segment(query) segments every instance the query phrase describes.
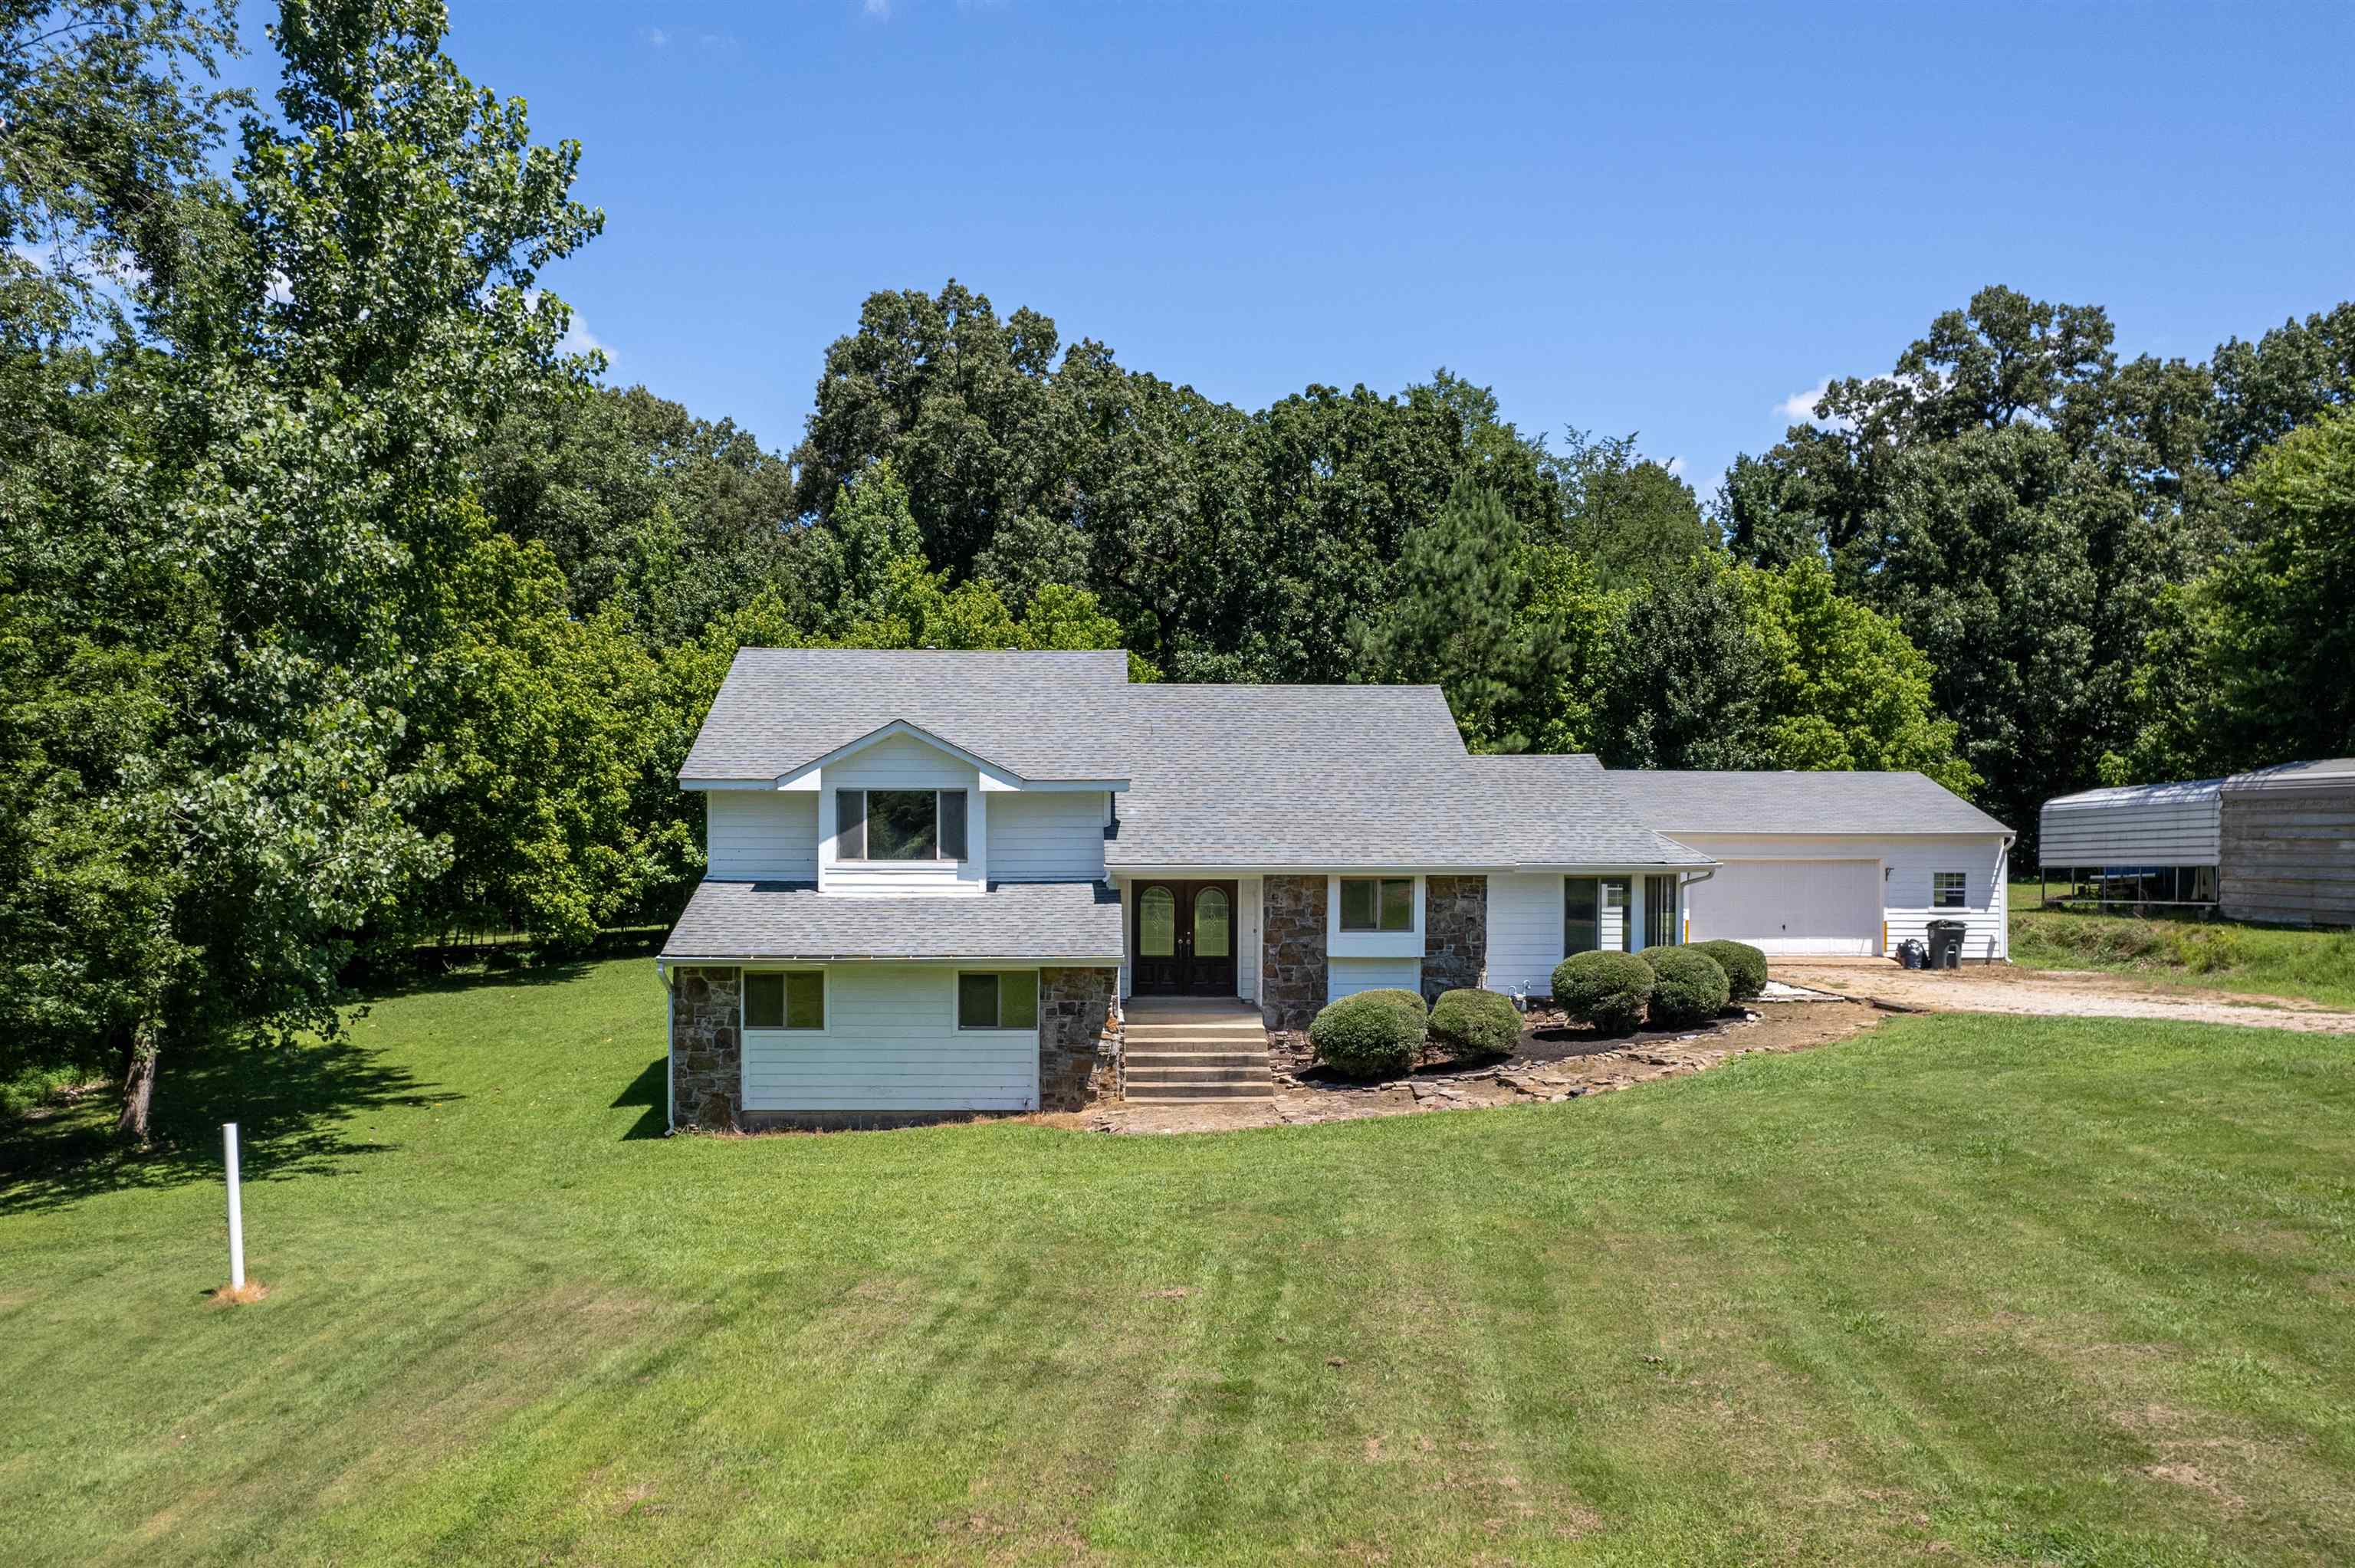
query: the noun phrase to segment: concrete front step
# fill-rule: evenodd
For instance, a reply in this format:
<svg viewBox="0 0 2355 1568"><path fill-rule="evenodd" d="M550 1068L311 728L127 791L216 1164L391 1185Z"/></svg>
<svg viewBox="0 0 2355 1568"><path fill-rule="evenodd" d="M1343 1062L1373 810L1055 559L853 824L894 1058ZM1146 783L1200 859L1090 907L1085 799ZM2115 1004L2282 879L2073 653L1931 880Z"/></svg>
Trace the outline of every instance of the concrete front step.
<svg viewBox="0 0 2355 1568"><path fill-rule="evenodd" d="M1272 1093L1273 1080L1265 1068L1255 1070L1247 1069L1213 1069L1178 1073L1131 1069L1126 1075L1126 1084L1131 1093L1167 1088L1230 1086L1254 1086Z"/></svg>
<svg viewBox="0 0 2355 1568"><path fill-rule="evenodd" d="M1264 1100L1272 1097L1272 1088L1263 1086L1167 1086L1131 1091L1125 1097L1127 1104L1136 1105Z"/></svg>
<svg viewBox="0 0 2355 1568"><path fill-rule="evenodd" d="M1126 1059L1132 1067L1176 1068L1204 1067L1267 1067L1268 1059L1265 1052L1145 1052L1126 1051Z"/></svg>
<svg viewBox="0 0 2355 1568"><path fill-rule="evenodd" d="M1124 1033L1129 1036L1153 1038L1185 1036L1222 1037L1266 1037L1266 1030L1254 1021L1231 1023L1187 1022L1167 1023L1143 1023L1132 1020L1124 1022Z"/></svg>

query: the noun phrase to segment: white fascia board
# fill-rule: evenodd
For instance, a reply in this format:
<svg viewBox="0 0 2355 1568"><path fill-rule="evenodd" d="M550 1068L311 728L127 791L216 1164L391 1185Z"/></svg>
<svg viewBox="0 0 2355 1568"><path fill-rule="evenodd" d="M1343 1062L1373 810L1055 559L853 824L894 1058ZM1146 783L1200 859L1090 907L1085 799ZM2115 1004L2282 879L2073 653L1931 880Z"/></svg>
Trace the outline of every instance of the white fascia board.
<svg viewBox="0 0 2355 1568"><path fill-rule="evenodd" d="M895 720L768 782L768 786L782 790L813 790L818 789L821 770L895 736L906 735L943 752L975 768L984 792L1030 790L1059 791L1107 790L1126 791L1127 779L1029 780L937 735L902 720Z"/></svg>
<svg viewBox="0 0 2355 1568"><path fill-rule="evenodd" d="M1114 881L1161 878L1178 880L1220 880L1241 876L1284 875L1371 876L1421 875L1433 876L1501 875L1519 873L1602 874L1626 873L1661 874L1718 864L1714 859L1704 862L1578 863L1501 863L1473 865L1453 864L1288 864L1258 863L1238 865L1138 864L1107 865L1106 876Z"/></svg>
<svg viewBox="0 0 2355 1568"><path fill-rule="evenodd" d="M1520 864L1512 868L1516 873L1549 874L1556 874L1586 875L1642 874L1661 875L1715 868L1721 862L1710 858L1697 861L1611 863L1532 863Z"/></svg>
<svg viewBox="0 0 2355 1568"><path fill-rule="evenodd" d="M999 965L1033 968L1080 967L1114 967L1125 961L1125 954L1038 956L953 953L884 956L816 953L779 954L770 953L735 953L730 954L667 955L666 961L674 965L727 964L731 965L837 963L840 964L964 965Z"/></svg>
<svg viewBox="0 0 2355 1568"><path fill-rule="evenodd" d="M776 780L770 778L746 779L696 777L681 776L678 787L684 791L750 790L768 791L777 788Z"/></svg>
<svg viewBox="0 0 2355 1568"><path fill-rule="evenodd" d="M1273 874L1348 876L1449 875L1504 874L1518 868L1508 863L1490 865L1359 864L1295 864L1252 863L1234 865L1165 864L1128 864L1106 866L1107 878L1115 881L1153 877L1178 880L1218 880Z"/></svg>

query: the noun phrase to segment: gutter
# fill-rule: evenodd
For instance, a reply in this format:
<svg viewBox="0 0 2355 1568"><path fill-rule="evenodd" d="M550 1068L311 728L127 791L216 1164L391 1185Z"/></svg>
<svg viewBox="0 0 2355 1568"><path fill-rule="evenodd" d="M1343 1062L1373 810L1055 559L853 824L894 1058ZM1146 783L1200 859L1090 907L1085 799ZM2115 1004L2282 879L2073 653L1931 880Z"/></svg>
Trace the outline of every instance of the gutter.
<svg viewBox="0 0 2355 1568"><path fill-rule="evenodd" d="M958 953L886 955L807 953L746 953L724 954L671 954L656 961L661 964L741 966L783 963L953 964L969 967L988 964L1038 967L1111 967L1125 963L1125 955L1012 955Z"/></svg>

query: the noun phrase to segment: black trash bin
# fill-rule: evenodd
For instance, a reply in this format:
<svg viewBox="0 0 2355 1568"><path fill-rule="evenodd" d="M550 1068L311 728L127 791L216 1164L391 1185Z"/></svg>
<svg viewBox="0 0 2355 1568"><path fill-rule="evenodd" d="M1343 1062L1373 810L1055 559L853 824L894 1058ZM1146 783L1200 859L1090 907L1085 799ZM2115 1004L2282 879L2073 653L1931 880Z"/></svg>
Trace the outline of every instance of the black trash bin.
<svg viewBox="0 0 2355 1568"><path fill-rule="evenodd" d="M1939 919L1927 922L1928 968L1935 969L1958 968L1966 926L1960 921Z"/></svg>

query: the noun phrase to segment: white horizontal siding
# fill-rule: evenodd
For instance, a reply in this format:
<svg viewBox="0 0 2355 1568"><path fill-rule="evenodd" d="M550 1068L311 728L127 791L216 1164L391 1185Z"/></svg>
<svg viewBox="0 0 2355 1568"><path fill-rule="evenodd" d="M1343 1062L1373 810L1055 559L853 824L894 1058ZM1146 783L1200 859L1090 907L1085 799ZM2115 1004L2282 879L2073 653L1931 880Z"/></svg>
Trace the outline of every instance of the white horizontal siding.
<svg viewBox="0 0 2355 1568"><path fill-rule="evenodd" d="M905 734L889 736L824 768L823 782L826 788L897 789L976 788L976 769L951 755Z"/></svg>
<svg viewBox="0 0 2355 1568"><path fill-rule="evenodd" d="M1565 917L1565 878L1563 874L1519 873L1488 877L1487 986L1501 992L1540 996L1550 995L1553 971L1564 956ZM1627 888L1628 904L1625 908L1600 907L1599 946L1607 950L1624 950L1626 927L1638 912L1643 893L1643 877L1637 874L1606 874L1599 880L1619 882Z"/></svg>
<svg viewBox="0 0 2355 1568"><path fill-rule="evenodd" d="M1241 914L1241 934L1236 948L1239 960L1237 968L1238 997L1245 1001L1257 1001L1263 954L1264 908L1264 881L1257 876L1239 879L1238 897ZM1125 987L1126 975L1124 968L1123 981Z"/></svg>
<svg viewBox="0 0 2355 1568"><path fill-rule="evenodd" d="M739 790L706 790L709 876L814 882L817 876L818 796L814 791Z"/></svg>
<svg viewBox="0 0 2355 1568"><path fill-rule="evenodd" d="M1563 879L1560 874L1511 874L1489 876L1487 889L1487 964L1489 987L1508 994L1545 995L1550 993L1552 971L1563 957Z"/></svg>
<svg viewBox="0 0 2355 1568"><path fill-rule="evenodd" d="M956 969L945 967L879 964L837 966L827 970L826 1028L821 1032L748 1030L743 1033L742 1093L747 1110L1018 1110L1036 1108L1039 1038L1036 1031L961 1032L955 1025Z"/></svg>
<svg viewBox="0 0 2355 1568"><path fill-rule="evenodd" d="M1005 881L1101 880L1104 874L1103 856L1107 795L1094 791L995 791L987 796L988 856L993 877Z"/></svg>
<svg viewBox="0 0 2355 1568"><path fill-rule="evenodd" d="M1991 834L1879 836L1866 834L1679 835L1681 841L1721 861L1878 859L1882 864L1882 917L1888 930L1884 955L1907 938L1923 940L1927 921L1955 918L1965 925L1964 957L1974 960L2008 958L2007 895L2002 878L2005 853L2002 837ZM1965 906L1955 910L1931 907L1933 872L1959 871L1966 874ZM1688 896L1705 901L1708 885L1704 882ZM1696 919L1694 936L1702 936L1701 920Z"/></svg>
<svg viewBox="0 0 2355 1568"><path fill-rule="evenodd" d="M1328 1002L1359 991L1380 989L1397 989L1421 992L1422 959L1415 958L1333 958L1328 959Z"/></svg>
<svg viewBox="0 0 2355 1568"><path fill-rule="evenodd" d="M2220 794L2211 793L2201 797L2072 804L2048 803L2040 815L2040 862L2046 867L2158 865L2214 865L2220 863Z"/></svg>

